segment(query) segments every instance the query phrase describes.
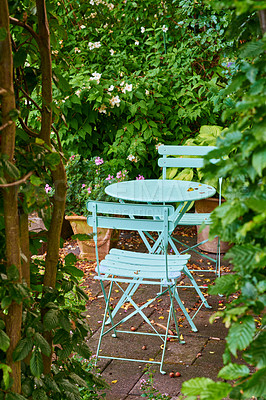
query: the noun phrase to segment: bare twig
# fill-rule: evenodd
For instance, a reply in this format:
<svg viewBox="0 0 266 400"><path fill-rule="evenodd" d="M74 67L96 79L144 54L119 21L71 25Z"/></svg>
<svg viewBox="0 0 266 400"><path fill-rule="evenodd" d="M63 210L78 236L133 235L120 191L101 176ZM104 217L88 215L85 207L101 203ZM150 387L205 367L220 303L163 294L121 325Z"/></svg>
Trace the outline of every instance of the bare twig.
<svg viewBox="0 0 266 400"><path fill-rule="evenodd" d="M29 135L33 137L38 137L39 135L39 134L30 129L25 123L22 118L19 118L19 121L24 131Z"/></svg>
<svg viewBox="0 0 266 400"><path fill-rule="evenodd" d="M8 121L8 122L1 126L0 127L0 131L11 125L11 124L15 122L13 121Z"/></svg>
<svg viewBox="0 0 266 400"><path fill-rule="evenodd" d="M0 187L3 188L15 186L19 185L25 182L33 173L32 171L30 172L24 176L24 177L17 181L5 184L0 184Z"/></svg>
<svg viewBox="0 0 266 400"><path fill-rule="evenodd" d="M24 22L18 20L18 19L11 17L9 17L9 20L11 24L23 27L24 28L32 35L38 44L39 46L39 38L38 34L34 31L32 27Z"/></svg>

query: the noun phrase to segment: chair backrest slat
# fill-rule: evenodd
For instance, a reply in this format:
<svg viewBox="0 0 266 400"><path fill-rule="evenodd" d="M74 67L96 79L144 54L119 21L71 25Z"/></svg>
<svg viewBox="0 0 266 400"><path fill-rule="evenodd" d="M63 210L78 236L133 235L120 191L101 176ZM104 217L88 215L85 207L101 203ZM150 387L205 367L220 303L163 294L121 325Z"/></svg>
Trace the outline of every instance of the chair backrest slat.
<svg viewBox="0 0 266 400"><path fill-rule="evenodd" d="M159 158L158 163L159 167L173 167L178 168L180 167L185 168L189 167L190 168L202 168L204 163L204 159L202 158L170 158L166 157L164 158Z"/></svg>
<svg viewBox="0 0 266 400"><path fill-rule="evenodd" d="M158 153L164 156L158 159L158 165L163 168L163 179L166 179L166 168L202 168L204 164L204 156L217 147L213 146L185 146L165 145L161 145L158 149ZM218 160L212 158L211 162L215 164Z"/></svg>
<svg viewBox="0 0 266 400"><path fill-rule="evenodd" d="M158 149L158 153L161 155L167 155L174 156L178 155L181 156L185 155L192 156L203 156L205 155L212 150L213 150L217 147L213 146L185 146L165 145L161 145Z"/></svg>
<svg viewBox="0 0 266 400"><path fill-rule="evenodd" d="M138 219L140 218L135 219L127 218L103 216L97 216L97 222L96 220L97 227L111 229L128 230L141 231L145 230L150 232L155 231L160 232L164 230L163 220L143 219ZM89 226L93 226L93 216L87 217L87 222Z"/></svg>
<svg viewBox="0 0 266 400"><path fill-rule="evenodd" d="M97 213L103 213L111 215L123 215L127 216L131 215L135 216L152 217L164 217L164 208L167 207L170 217L174 212L174 206L149 205L143 204L119 203L110 202L92 201L87 201L87 207L88 211L92 212L95 204L97 208Z"/></svg>

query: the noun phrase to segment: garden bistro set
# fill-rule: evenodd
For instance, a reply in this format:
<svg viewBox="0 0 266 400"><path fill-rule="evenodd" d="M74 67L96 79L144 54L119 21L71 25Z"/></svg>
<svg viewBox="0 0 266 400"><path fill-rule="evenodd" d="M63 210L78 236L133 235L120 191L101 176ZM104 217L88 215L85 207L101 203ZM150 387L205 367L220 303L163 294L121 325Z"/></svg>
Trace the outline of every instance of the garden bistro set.
<svg viewBox="0 0 266 400"><path fill-rule="evenodd" d="M166 168L199 168L203 166L203 156L215 148L208 146L165 146L161 145L158 153L164 156L159 159L159 166L163 168L163 174L162 179L139 180L118 182L105 187L105 193L120 202L91 201L87 202L88 217L87 222L93 229L97 265L95 279L99 280L106 305L95 359L103 358L143 363L160 364L160 373L164 374L163 364L168 340L175 340L183 344L183 336L179 334L178 319L176 315L175 300L194 333L197 329L193 319L202 307L211 308L196 281L193 275L193 270L189 270L187 265L191 251L195 251L199 254L215 262L215 268L201 271L212 271L220 277L220 240L217 241L217 250L215 259L197 249L202 243L190 246L183 242L177 241L173 236L173 232L178 225L191 225L211 224L210 213L199 214L189 211L194 201L212 197L216 192L215 188L207 184L196 182L166 179L167 175ZM106 334L111 334L114 339L114 345L117 336L125 334L158 336L162 342L161 347L162 353L160 361L137 358L127 358L126 351L120 356L110 356L103 353L101 347L103 339ZM144 252L129 251L115 248L111 249L103 261L99 257L97 244L99 228L115 229L138 232L145 247ZM169 303L169 311L165 329L163 333L152 323L144 312L152 303L167 294ZM200 300L193 316L190 316L179 295L180 279L182 274L186 276L189 283L186 287L191 289ZM134 299L134 295L142 285L153 285L157 288L153 298L148 298L140 306ZM137 330L121 329L121 325L137 315L140 316L147 325L149 329L145 331ZM114 287L122 292L121 298L113 309L111 305L112 293ZM118 318L118 312L125 303L130 304L133 310L124 317ZM178 250L176 243L185 247L183 251ZM170 330L170 323L174 324L174 332ZM213 164L218 160L212 160ZM110 285L106 286L107 281ZM221 188L221 179L219 183Z"/></svg>

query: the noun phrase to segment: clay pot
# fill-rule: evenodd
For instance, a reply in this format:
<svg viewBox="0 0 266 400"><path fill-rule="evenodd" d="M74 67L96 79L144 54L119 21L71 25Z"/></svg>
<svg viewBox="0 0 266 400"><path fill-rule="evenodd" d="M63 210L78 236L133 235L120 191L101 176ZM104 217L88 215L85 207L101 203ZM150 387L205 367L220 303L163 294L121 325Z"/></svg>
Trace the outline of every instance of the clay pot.
<svg viewBox="0 0 266 400"><path fill-rule="evenodd" d="M195 201L195 209L196 213L211 213L219 204L219 198L206 198L208 199L199 200ZM212 253L216 253L217 251L218 238L216 238L203 244L197 247L206 252ZM209 226L207 226L199 233L200 227L201 226L197 226L197 244L207 239L209 235ZM220 249L221 253L226 253L229 249L232 246L227 242L220 241ZM222 199L222 203L226 200Z"/></svg>
<svg viewBox="0 0 266 400"><path fill-rule="evenodd" d="M116 246L119 238L119 231L115 230L102 228L98 228L98 246L99 261L105 258L111 248ZM93 230L87 223L87 218L83 216L65 216L65 219L69 221L73 230L74 234L92 234ZM80 258L86 258L91 261L96 261L95 247L95 243L93 238L87 241L83 241L77 240L80 251Z"/></svg>

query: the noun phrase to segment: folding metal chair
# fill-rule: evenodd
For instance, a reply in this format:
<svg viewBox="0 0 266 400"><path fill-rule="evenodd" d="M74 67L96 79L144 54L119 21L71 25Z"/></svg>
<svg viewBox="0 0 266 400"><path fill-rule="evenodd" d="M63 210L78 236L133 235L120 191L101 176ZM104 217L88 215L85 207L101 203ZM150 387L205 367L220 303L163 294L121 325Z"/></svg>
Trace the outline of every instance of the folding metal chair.
<svg viewBox="0 0 266 400"><path fill-rule="evenodd" d="M167 179L167 174L166 172L167 168L203 168L204 160L203 156L216 148L215 146L185 146L163 145L158 148L158 153L164 157L158 159L158 165L162 167L163 179ZM191 250L197 253L215 263L215 270L207 269L201 269L200 272L215 272L217 276L220 276L220 238L218 238L216 258L210 257L210 256L199 251L197 248L208 241L207 239L193 246L189 246L183 242L180 241L172 236L170 242L176 254L181 254ZM211 213L193 213L187 212L182 217L175 225L173 229L174 230L177 225L186 225L190 226L203 224L207 225L211 224ZM185 247L184 251L179 252L173 242L173 241ZM222 177L219 180L219 206L221 203L221 193ZM214 164L217 160L212 160ZM173 231L170 231L171 235Z"/></svg>
<svg viewBox="0 0 266 400"><path fill-rule="evenodd" d="M158 205L126 204L95 201L89 201L86 207L91 214L87 219L88 224L93 227L93 231L97 263L95 279L100 281L101 286L106 305L97 351L96 358L104 358L160 364L160 372L164 374L163 365L170 323L174 321L176 332L175 336L181 344L174 304L175 298L194 330L197 330L192 320L179 297L176 284L182 272L191 279L194 286L201 299L202 303L206 301L186 265L190 255L167 255L169 234L173 229L171 218L174 212L174 206ZM137 334L144 334L143 332L119 330L119 326L137 314L151 327L153 332L144 333L157 336L163 341L163 347L161 361L148 360L120 357L116 357L100 354L102 339L106 334L111 333L114 338L118 333ZM115 249L111 249L105 259L99 262L97 243L97 227L135 231L158 232L162 254L141 253ZM144 313L143 309L168 292L169 295L170 306L165 335L159 332ZM114 317L117 313L117 308L121 307L121 302L112 312L110 308L110 299L114 283L123 291L122 303L130 302L134 309L130 314L114 323ZM165 289L156 294L153 299L148 299L145 304L138 306L133 297L140 284L157 285L163 284ZM107 280L111 284L107 295L104 284ZM112 326L106 328L108 317ZM128 285L125 290L123 283Z"/></svg>

